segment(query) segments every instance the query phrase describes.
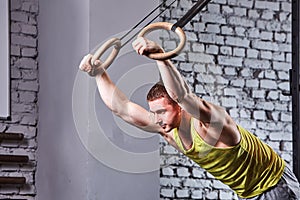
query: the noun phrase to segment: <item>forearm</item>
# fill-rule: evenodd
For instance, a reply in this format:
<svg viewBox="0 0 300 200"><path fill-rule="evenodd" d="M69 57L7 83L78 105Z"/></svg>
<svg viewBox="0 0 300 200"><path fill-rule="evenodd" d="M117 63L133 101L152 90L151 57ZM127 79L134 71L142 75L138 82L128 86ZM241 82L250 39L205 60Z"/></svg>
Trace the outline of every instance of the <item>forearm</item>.
<svg viewBox="0 0 300 200"><path fill-rule="evenodd" d="M124 105L126 105L129 101L125 94L116 87L116 86L111 80L107 73L104 70L104 72L100 74L95 77L99 93L103 101L109 109L113 111L116 114L121 116L124 111Z"/></svg>
<svg viewBox="0 0 300 200"><path fill-rule="evenodd" d="M223 112L218 107L211 104L198 97L192 92L184 79L180 73L173 64L169 61L157 61L158 68L160 72L163 83L170 97L175 101L179 103L182 108L196 118L200 120L205 122L212 121L219 121L219 116L223 116Z"/></svg>
<svg viewBox="0 0 300 200"><path fill-rule="evenodd" d="M166 61L157 61L157 65L163 82L168 92L168 93L172 99L178 102L181 102L186 95L190 93L190 90L186 82L174 65L168 60L164 60Z"/></svg>

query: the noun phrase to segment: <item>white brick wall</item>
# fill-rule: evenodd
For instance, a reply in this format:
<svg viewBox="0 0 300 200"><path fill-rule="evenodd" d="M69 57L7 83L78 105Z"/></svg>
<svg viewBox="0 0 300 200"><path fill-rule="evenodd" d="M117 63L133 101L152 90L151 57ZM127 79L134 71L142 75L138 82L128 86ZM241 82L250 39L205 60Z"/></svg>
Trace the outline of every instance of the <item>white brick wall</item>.
<svg viewBox="0 0 300 200"><path fill-rule="evenodd" d="M11 95L12 99L11 104L11 120L0 120L0 132L15 133L23 133L25 138L21 143L15 142L7 142L3 141L0 146L0 154L29 155L29 163L23 164L1 165L1 176L24 176L27 184L18 186L0 186L0 199L26 199L31 200L35 199L36 191L35 183L36 157L37 142L36 142L38 118L37 94L39 90L38 71L38 63L37 59L38 53L37 49L38 39L37 23L38 7L38 0L10 0L10 12L11 52Z"/></svg>
<svg viewBox="0 0 300 200"><path fill-rule="evenodd" d="M273 148L285 159L288 164L292 165L291 97L281 95L283 91L289 90L289 76L288 71L291 67L291 0L212 0L204 11L195 17L184 29L187 33L187 41L188 45L181 54L186 60L175 58L173 60L187 80L194 92L203 98L224 106L237 122L254 133ZM187 158L178 153L174 153L166 143L161 140L161 199L237 199L237 197L228 187L217 181L210 175ZM174 20L182 17L185 13L196 1L188 0L180 0L177 8L172 8L177 11L170 11L171 15L164 15L166 21L174 22ZM166 36L163 40L166 46L168 40L172 40L172 47L164 47L171 50L174 46L174 39ZM163 149L169 149L170 155Z"/></svg>

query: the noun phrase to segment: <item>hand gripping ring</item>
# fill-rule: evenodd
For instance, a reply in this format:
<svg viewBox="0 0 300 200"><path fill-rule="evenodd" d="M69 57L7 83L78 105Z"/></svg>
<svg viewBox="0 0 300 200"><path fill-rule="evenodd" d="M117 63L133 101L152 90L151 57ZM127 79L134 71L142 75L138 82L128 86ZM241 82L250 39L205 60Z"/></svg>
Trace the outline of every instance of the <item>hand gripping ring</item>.
<svg viewBox="0 0 300 200"><path fill-rule="evenodd" d="M97 66L98 67L93 70L95 72L101 68L106 69L109 67L114 60L118 54L119 51L121 47L121 42L119 38L112 38L107 41L100 47L97 50L94 55L93 54L91 61L93 65L97 59L98 61L100 58L106 50L113 46L114 46L113 50L112 51L104 62Z"/></svg>
<svg viewBox="0 0 300 200"><path fill-rule="evenodd" d="M186 40L186 37L184 31L179 27L175 27L177 28L173 31L179 36L180 41L179 45L173 50L168 52L160 53L151 53L147 54L148 57L155 60L164 60L172 58L178 55L183 48L184 48ZM166 22L155 22L157 23L153 23L147 26L143 29L141 31L138 35L138 37L142 37L152 31L159 29L164 29L169 31L172 30L173 24Z"/></svg>

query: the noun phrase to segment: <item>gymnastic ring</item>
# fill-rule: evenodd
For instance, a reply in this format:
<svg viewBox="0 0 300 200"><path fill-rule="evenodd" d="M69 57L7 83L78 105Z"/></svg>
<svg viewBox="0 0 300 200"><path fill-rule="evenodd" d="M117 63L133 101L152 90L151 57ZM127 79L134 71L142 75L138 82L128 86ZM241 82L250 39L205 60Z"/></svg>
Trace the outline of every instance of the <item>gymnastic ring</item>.
<svg viewBox="0 0 300 200"><path fill-rule="evenodd" d="M180 27L176 27L176 28L177 29L173 30L178 36L180 40L180 42L178 46L173 50L168 52L160 53L151 53L147 54L147 58L148 57L155 60L164 60L172 58L177 56L184 47L185 45L186 40L186 36L184 32ZM144 37L144 36L152 31L159 29L164 29L168 31L172 30L173 24L168 22L156 22L144 27L138 35L138 37Z"/></svg>
<svg viewBox="0 0 300 200"><path fill-rule="evenodd" d="M115 47L113 49L105 61L99 66L95 69L95 71L100 68L102 68L107 69L111 64L114 60L118 54L119 51L121 47L121 42L119 38L112 38L107 41L100 47L97 50L92 57L91 61L93 65L97 59L98 61L100 58L106 50L113 46Z"/></svg>

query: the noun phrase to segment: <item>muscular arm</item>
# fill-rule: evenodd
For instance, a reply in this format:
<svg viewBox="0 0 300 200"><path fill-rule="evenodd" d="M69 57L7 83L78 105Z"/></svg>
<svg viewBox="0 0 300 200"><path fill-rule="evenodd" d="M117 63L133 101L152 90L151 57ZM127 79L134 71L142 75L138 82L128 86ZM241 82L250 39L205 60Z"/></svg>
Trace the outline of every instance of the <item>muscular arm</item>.
<svg viewBox="0 0 300 200"><path fill-rule="evenodd" d="M191 91L189 87L180 73L172 63L168 60L164 61L157 61L158 68L160 72L163 82L170 96L173 100L177 101L182 108L196 118L204 122L219 122L223 120L225 115L225 110L218 106L212 104L198 97Z"/></svg>
<svg viewBox="0 0 300 200"><path fill-rule="evenodd" d="M223 121L226 112L222 108L215 105L211 104L196 96L190 89L184 79L176 68L171 62L170 60L165 60L163 61L157 61L158 68L161 75L162 80L170 97L177 102L185 111L189 113L194 117L205 123L209 123L214 122L218 123ZM144 55L148 53L154 53L163 51L160 46L153 42L144 38L137 38L133 43L133 47L139 54Z"/></svg>
<svg viewBox="0 0 300 200"><path fill-rule="evenodd" d="M105 70L101 70L95 77L99 93L103 101L106 105L113 113L121 118L125 121L143 130L150 132L160 132L161 128L151 120L150 113L142 107L130 101L126 96L111 80L109 76ZM84 71L90 72L92 66L90 62L91 60L91 55L88 55L82 63L80 68Z"/></svg>

